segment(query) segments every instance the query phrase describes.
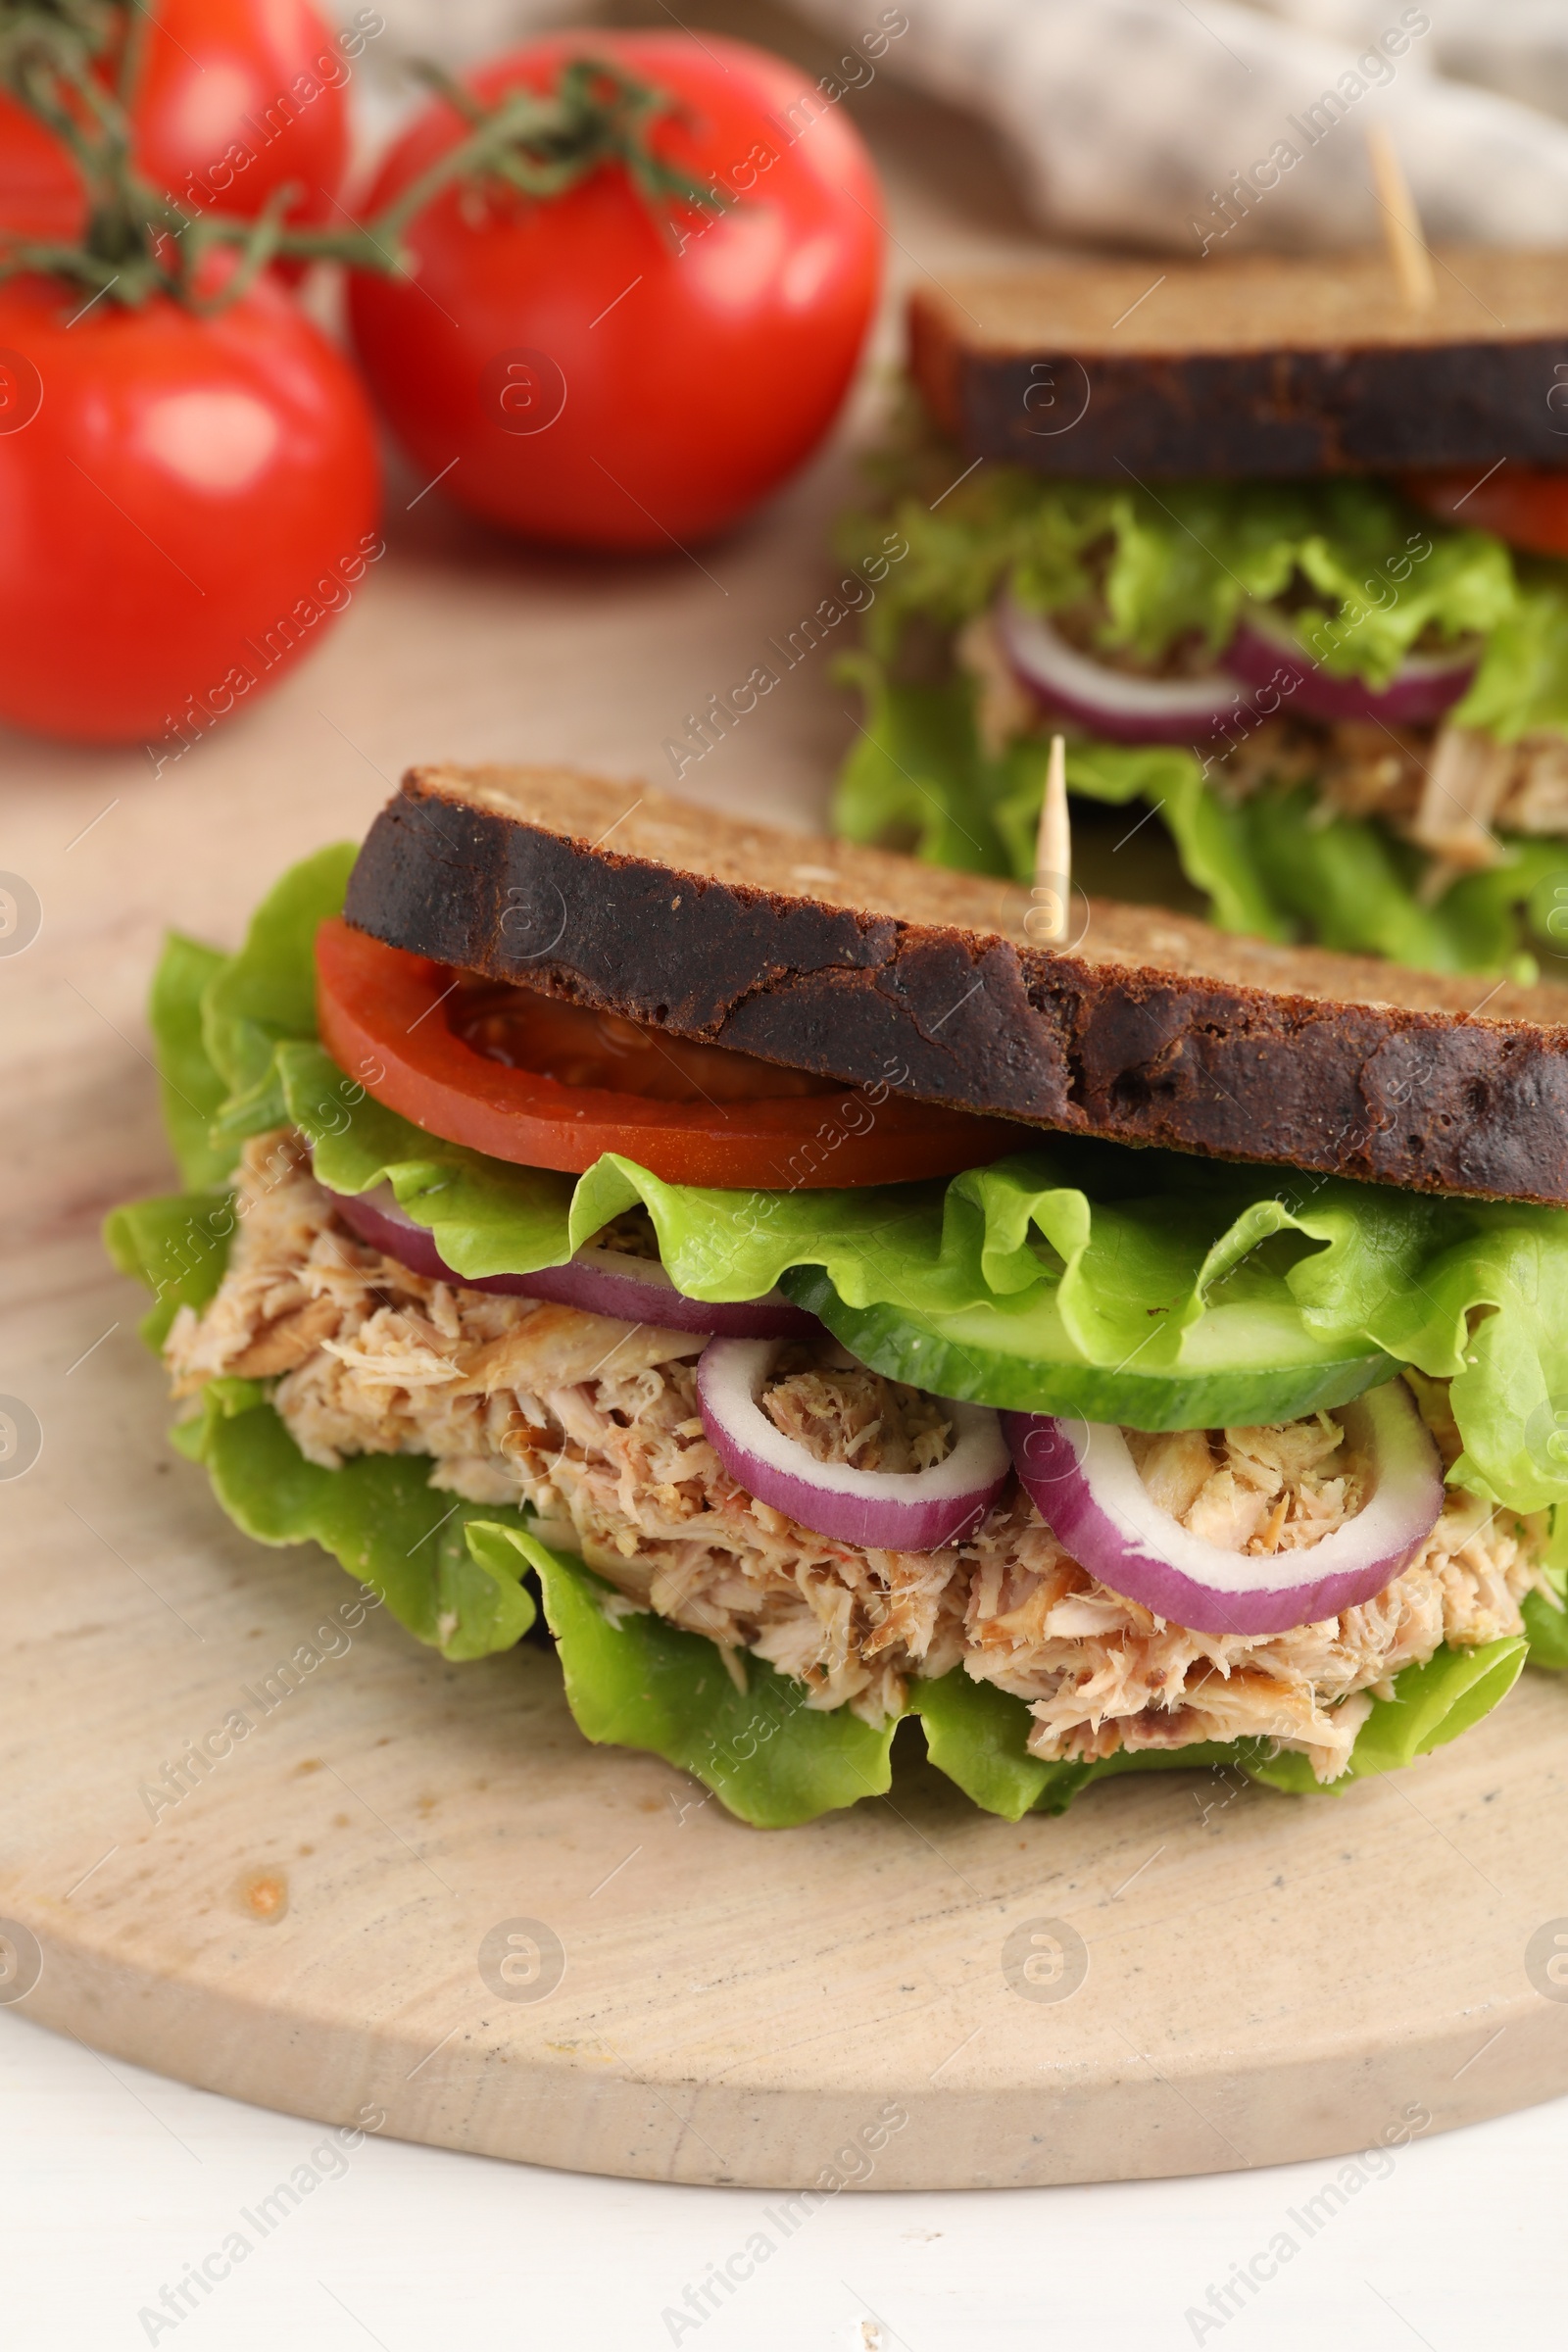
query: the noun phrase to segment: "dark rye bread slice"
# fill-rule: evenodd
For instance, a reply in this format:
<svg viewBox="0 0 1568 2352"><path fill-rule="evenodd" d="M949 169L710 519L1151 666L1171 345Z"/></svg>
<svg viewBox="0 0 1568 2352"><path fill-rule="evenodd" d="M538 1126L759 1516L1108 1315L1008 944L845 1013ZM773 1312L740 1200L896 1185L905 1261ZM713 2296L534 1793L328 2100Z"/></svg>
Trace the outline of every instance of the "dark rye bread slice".
<svg viewBox="0 0 1568 2352"><path fill-rule="evenodd" d="M1505 457L1558 467L1568 463L1568 416L1547 400L1568 377L1568 254L1446 246L1435 250L1437 302L1419 313L1404 307L1388 258L1378 249L1291 259L1262 255L1159 263L1059 259L1005 275L956 278L914 293L909 310L910 369L930 410L970 459L1003 458L1047 474L1250 477L1475 466L1478 473Z"/></svg>
<svg viewBox="0 0 1568 2352"><path fill-rule="evenodd" d="M549 768L416 768L372 826L350 879L347 919L383 942L851 1084L885 1082L914 1098L1129 1143L1504 1199L1568 1201L1568 992L1432 975L1356 957L1240 939L1164 909L1079 901L1080 942L1068 953L1030 945L1027 890L879 852L731 819L650 789Z"/></svg>

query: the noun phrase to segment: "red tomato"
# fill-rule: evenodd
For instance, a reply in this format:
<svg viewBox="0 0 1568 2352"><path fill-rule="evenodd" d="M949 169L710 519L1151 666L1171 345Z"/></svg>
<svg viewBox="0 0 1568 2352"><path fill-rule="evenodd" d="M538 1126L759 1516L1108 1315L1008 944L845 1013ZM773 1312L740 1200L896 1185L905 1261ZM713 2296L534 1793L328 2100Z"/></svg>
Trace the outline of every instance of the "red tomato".
<svg viewBox="0 0 1568 2352"><path fill-rule="evenodd" d="M851 1187L910 1180L986 1164L1018 1148L1027 1132L1005 1123L890 1096L863 1128L839 1127L835 1113L845 1089L722 1050L659 1040L657 1054L637 1050L635 1026L545 1000L523 989L508 992L507 1016L514 1054L518 1033L536 1032L524 1061L499 1061L470 1042L476 1029L450 1017L453 976L446 966L375 940L334 916L317 934L318 1008L321 1042L342 1068L357 1074L372 1097L432 1134L507 1161L581 1173L604 1152L618 1152L669 1182L741 1189ZM806 1152L827 1129L839 1137L830 1151Z"/></svg>
<svg viewBox="0 0 1568 2352"><path fill-rule="evenodd" d="M82 291L37 277L0 282L0 719L75 741L146 740L156 758L172 758L245 698L272 683L349 602L382 544L376 532L378 474L371 416L352 368L281 288L264 282L226 311L202 318L162 296L133 311L102 297L83 313Z"/></svg>
<svg viewBox="0 0 1568 2352"><path fill-rule="evenodd" d="M56 137L11 96L0 92L0 227L24 237L68 241L77 240L86 224L86 205L81 180Z"/></svg>
<svg viewBox="0 0 1568 2352"><path fill-rule="evenodd" d="M308 0L162 0L147 37L130 108L137 127L136 164L146 178L186 205L254 217L274 188L293 178L306 189L287 217L296 223L319 224L331 219L349 154L345 89L374 12L338 36ZM58 141L14 101L0 96L0 225L28 236L74 239L86 224L80 178Z"/></svg>
<svg viewBox="0 0 1568 2352"><path fill-rule="evenodd" d="M720 36L657 33L557 35L513 52L472 78L476 95L490 101L515 86L550 91L564 61L609 57L680 101L684 116L661 122L651 141L661 159L735 191L736 205L720 217L687 210L657 218L621 168L603 168L549 202L454 187L428 206L407 232L419 266L413 280L354 275L349 305L355 344L383 410L416 468L472 512L542 540L603 548L664 548L720 531L779 485L820 441L845 396L877 298L883 238L879 190L867 154L845 113L784 62ZM460 118L442 102L424 112L385 158L365 209L382 205L462 135Z"/></svg>
<svg viewBox="0 0 1568 2352"><path fill-rule="evenodd" d="M1479 482L1474 472L1448 472L1406 477L1401 487L1417 504L1444 520L1495 534L1524 550L1560 557L1568 556L1568 473L1506 464Z"/></svg>

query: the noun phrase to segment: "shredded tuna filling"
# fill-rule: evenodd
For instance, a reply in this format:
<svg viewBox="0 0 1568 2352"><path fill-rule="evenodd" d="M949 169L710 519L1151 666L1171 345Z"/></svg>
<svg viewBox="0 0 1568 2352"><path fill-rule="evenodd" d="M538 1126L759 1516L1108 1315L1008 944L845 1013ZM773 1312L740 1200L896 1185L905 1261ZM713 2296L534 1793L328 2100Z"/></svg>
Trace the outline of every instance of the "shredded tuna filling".
<svg viewBox="0 0 1568 2352"><path fill-rule="evenodd" d="M1473 1645L1520 1633L1523 1595L1551 1590L1540 1566L1545 1522L1499 1511L1455 1489L1418 1558L1370 1603L1274 1637L1202 1636L1166 1622L1102 1585L1064 1553L1023 1494L1009 1490L973 1542L928 1553L858 1549L804 1529L734 1485L706 1440L694 1380L702 1339L426 1280L358 1240L335 1216L299 1137L281 1130L247 1144L238 1175L236 1235L223 1284L201 1315L182 1308L165 1346L176 1396L190 1398L217 1374L276 1379L271 1399L307 1458L330 1468L365 1451L430 1454L433 1486L477 1501L527 1504L547 1541L577 1551L622 1597L716 1642L739 1683L748 1650L806 1685L812 1708L848 1706L873 1723L902 1706L906 1681L962 1667L1029 1704L1031 1751L1056 1760L1259 1736L1308 1756L1320 1780L1341 1772L1373 1697L1443 1643ZM1310 1545L1361 1506L1364 1481L1332 1415L1275 1427L1128 1437L1152 1494L1197 1534L1252 1553ZM830 1344L783 1355L763 1405L815 1458L889 1470L919 1469L943 1457L951 1435L941 1401L869 1371ZM1409 1376L1447 1468L1460 1451L1445 1385Z"/></svg>

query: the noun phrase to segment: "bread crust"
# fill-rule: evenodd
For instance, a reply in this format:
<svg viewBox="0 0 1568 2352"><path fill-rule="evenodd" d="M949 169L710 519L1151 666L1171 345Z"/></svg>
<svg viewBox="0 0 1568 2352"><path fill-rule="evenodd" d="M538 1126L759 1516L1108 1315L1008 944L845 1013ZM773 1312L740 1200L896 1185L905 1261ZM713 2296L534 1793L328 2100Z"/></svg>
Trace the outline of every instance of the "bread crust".
<svg viewBox="0 0 1568 2352"><path fill-rule="evenodd" d="M1007 276L964 278L912 294L908 321L910 370L932 414L968 456L1004 459L1049 475L1243 478L1494 466L1504 457L1561 468L1568 460L1567 418L1547 398L1568 373L1568 299L1562 254L1438 248L1438 301L1415 315L1401 303L1381 251L1292 259L1258 255L1167 264L1063 261Z"/></svg>
<svg viewBox="0 0 1568 2352"><path fill-rule="evenodd" d="M1016 886L729 818L653 791L550 768L416 768L372 825L349 883L347 919L388 944L784 1064L1042 1127L1417 1189L1562 1204L1568 1201L1568 1003L1562 991L1414 972L1363 958L1236 938L1163 909L1079 900L1072 950L1051 954L1029 942L1030 895Z"/></svg>

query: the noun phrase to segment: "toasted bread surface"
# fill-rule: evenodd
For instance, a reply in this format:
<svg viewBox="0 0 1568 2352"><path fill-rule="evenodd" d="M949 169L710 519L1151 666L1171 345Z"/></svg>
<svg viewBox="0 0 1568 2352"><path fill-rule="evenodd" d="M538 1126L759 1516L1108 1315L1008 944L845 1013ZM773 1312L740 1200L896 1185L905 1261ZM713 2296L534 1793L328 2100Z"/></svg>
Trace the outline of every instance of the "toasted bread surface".
<svg viewBox="0 0 1568 2352"><path fill-rule="evenodd" d="M1004 458L1052 475L1258 476L1493 464L1501 457L1559 466L1568 464L1567 420L1546 399L1568 371L1568 254L1458 246L1435 248L1437 300L1426 310L1408 308L1382 250L1292 258L1250 254L1165 264L1064 258L1009 274L954 278L915 292L909 311L909 365L929 408L969 456Z"/></svg>
<svg viewBox="0 0 1568 2352"><path fill-rule="evenodd" d="M371 827L349 887L349 921L397 947L837 1079L1060 1130L1417 1188L1558 1203L1568 1201L1568 991L1409 971L1381 961L1239 938L1164 909L1077 900L1071 948L1053 953L1030 942L1028 891L884 853L726 817L654 790L548 767L416 768Z"/></svg>

